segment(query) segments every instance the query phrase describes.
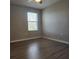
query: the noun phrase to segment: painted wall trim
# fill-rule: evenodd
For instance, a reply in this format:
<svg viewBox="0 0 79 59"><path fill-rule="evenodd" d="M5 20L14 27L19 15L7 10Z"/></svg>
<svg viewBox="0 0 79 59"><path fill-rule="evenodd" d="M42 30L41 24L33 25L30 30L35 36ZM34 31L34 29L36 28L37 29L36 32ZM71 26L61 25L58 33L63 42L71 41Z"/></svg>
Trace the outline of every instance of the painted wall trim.
<svg viewBox="0 0 79 59"><path fill-rule="evenodd" d="M10 41L10 43L12 43L24 41L33 39L42 38L41 36L36 36L38 37L33 37L24 39L16 40Z"/></svg>
<svg viewBox="0 0 79 59"><path fill-rule="evenodd" d="M38 36L37 37L33 37L24 39L18 40L14 40L9 43L12 43L19 42L28 40L40 38L43 38L55 41L67 44L69 44L69 42L61 40L55 39L48 37L42 36L44 37Z"/></svg>
<svg viewBox="0 0 79 59"><path fill-rule="evenodd" d="M55 41L67 44L69 44L69 42L61 40L55 39L49 37L45 37L45 35L43 38Z"/></svg>

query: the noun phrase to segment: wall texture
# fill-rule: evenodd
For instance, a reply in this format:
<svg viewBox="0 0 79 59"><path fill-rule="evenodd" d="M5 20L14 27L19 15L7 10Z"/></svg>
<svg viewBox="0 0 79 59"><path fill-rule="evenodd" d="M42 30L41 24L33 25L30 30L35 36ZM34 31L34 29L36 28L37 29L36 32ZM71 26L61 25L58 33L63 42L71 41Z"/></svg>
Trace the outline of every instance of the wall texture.
<svg viewBox="0 0 79 59"><path fill-rule="evenodd" d="M31 37L29 38L34 37L41 36L41 10L34 9L32 8L26 7L15 5L11 5L10 14L11 12L10 17L10 25L11 23L10 27L11 31L11 36L10 34L11 38L11 41L16 40L20 40L25 39ZM27 27L27 16L26 12L27 12L30 11L37 12L39 15L39 23L38 27L39 25L39 30L35 32L28 32Z"/></svg>
<svg viewBox="0 0 79 59"><path fill-rule="evenodd" d="M68 43L69 39L69 4L68 0L61 0L60 2L56 3L53 5L49 6L49 7L44 9L43 12L43 21L42 19L43 23L43 31L44 35L43 33L44 36L53 38L65 41L67 41Z"/></svg>

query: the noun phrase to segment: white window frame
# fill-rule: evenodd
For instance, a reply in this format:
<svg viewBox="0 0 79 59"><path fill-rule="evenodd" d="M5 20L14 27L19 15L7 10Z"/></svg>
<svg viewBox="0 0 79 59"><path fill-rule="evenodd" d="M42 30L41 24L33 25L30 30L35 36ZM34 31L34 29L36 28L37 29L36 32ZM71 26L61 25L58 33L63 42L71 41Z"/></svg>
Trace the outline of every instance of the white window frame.
<svg viewBox="0 0 79 59"><path fill-rule="evenodd" d="M27 14L27 19L28 27L28 31L31 31L29 32L34 31L38 31L38 13L34 12L32 12L28 11ZM37 20L35 21L29 21L28 18L28 16L29 18L28 13L33 13L37 14ZM29 24L30 22L34 22L37 23L36 28L37 29L29 29Z"/></svg>

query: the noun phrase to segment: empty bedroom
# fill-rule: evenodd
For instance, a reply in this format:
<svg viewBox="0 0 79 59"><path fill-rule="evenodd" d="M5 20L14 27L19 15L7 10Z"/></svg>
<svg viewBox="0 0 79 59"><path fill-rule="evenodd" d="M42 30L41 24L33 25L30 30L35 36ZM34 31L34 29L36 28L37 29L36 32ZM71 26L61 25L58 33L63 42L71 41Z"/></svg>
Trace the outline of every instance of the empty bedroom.
<svg viewBox="0 0 79 59"><path fill-rule="evenodd" d="M10 0L10 59L69 59L69 0Z"/></svg>

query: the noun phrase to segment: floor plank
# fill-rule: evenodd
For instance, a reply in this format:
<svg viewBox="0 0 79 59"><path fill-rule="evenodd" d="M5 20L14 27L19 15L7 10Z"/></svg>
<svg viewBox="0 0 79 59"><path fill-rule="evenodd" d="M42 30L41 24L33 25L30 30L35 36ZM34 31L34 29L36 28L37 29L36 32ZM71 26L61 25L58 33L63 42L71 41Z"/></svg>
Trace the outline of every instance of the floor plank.
<svg viewBox="0 0 79 59"><path fill-rule="evenodd" d="M69 59L69 46L66 44L61 43L46 39L32 39L34 40L29 40L21 42L13 43L11 43L10 47L11 45L10 51L11 49L11 57L9 58L14 59Z"/></svg>

